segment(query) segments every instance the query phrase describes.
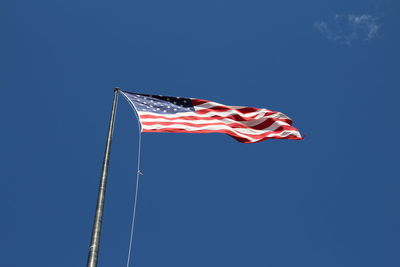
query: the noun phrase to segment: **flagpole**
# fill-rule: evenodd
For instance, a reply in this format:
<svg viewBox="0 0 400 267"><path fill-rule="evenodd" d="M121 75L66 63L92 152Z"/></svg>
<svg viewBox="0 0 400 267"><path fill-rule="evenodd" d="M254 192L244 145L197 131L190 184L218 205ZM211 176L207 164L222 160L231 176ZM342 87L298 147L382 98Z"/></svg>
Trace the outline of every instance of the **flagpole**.
<svg viewBox="0 0 400 267"><path fill-rule="evenodd" d="M119 88L114 88L114 97L109 125L108 133L105 150L100 182L97 201L95 216L93 224L91 240L88 257L87 263L87 267L96 267L97 265L99 247L101 230L103 212L105 197L107 176L109 161L111 145L112 138L116 113L117 102L118 98Z"/></svg>

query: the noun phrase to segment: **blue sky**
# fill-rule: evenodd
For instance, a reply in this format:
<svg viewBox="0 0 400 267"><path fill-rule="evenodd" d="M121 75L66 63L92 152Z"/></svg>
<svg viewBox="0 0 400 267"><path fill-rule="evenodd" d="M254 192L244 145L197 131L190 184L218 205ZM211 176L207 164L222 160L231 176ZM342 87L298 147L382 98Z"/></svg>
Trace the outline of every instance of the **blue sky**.
<svg viewBox="0 0 400 267"><path fill-rule="evenodd" d="M0 234L0 266L84 266L86 262L104 147L114 87L144 93L203 98L226 104L269 108L287 114L306 137L304 141L270 140L255 144L242 144L223 134L143 134L142 177L140 187L136 229L133 251L133 266L218 267L282 267L303 266L312 267L399 266L400 239L398 139L399 126L397 122L399 90L400 37L398 33L400 4L391 0L327 1L207 1L152 0L146 1L16 1L6 0L1 3L0 84L3 93L1 109L2 127L0 198ZM124 266L126 262L135 178L138 129L136 118L124 99L120 97L111 157L99 266Z"/></svg>

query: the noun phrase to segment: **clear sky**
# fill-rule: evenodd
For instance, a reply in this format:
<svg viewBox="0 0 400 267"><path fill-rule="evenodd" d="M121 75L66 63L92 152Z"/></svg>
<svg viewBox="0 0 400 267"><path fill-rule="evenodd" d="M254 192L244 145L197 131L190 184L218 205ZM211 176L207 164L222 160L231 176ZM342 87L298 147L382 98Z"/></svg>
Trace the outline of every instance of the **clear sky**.
<svg viewBox="0 0 400 267"><path fill-rule="evenodd" d="M52 267L85 266L89 244L107 128L115 86L135 92L207 99L226 104L268 108L286 113L306 137L304 141L270 140L254 144L242 144L223 134L187 134L143 133L142 178L140 186L136 231L133 250L133 266L144 267L164 266L185 267L353 267L400 266L400 237L399 122L400 2L387 0L311 0L307 1L165 0L62 1L56 0L29 1L3 0L0 5L0 87L2 91L1 117L0 240L0 266L9 267L31 266ZM99 266L124 266L126 262L136 169L138 128L136 118L124 99L120 97L110 165Z"/></svg>

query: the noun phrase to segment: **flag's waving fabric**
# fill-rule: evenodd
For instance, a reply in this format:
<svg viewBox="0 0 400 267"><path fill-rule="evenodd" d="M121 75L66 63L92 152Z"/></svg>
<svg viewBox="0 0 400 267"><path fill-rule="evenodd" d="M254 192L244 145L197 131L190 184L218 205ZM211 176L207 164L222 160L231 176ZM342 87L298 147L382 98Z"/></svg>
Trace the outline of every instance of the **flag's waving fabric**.
<svg viewBox="0 0 400 267"><path fill-rule="evenodd" d="M292 122L290 118L279 112L273 111L263 108L259 108L228 106L211 101L192 98L171 97L167 96L150 95L131 93L122 91L122 93L138 113L142 132L163 132L186 133L224 133L229 135L242 143L253 143L272 138L279 139L303 139L297 129L291 126Z"/></svg>

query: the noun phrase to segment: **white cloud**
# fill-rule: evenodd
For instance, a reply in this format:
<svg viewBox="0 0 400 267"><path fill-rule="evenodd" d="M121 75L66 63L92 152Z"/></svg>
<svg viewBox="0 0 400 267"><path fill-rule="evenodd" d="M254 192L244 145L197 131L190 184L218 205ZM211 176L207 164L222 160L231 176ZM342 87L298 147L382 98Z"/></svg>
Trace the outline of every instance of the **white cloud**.
<svg viewBox="0 0 400 267"><path fill-rule="evenodd" d="M348 15L340 14L336 14L332 23L328 23L323 21L314 23L314 27L325 37L330 40L343 44L351 45L355 41L359 40L364 42L369 41L377 36L380 26L377 22L377 18L370 15L364 14L360 15L346 14Z"/></svg>

